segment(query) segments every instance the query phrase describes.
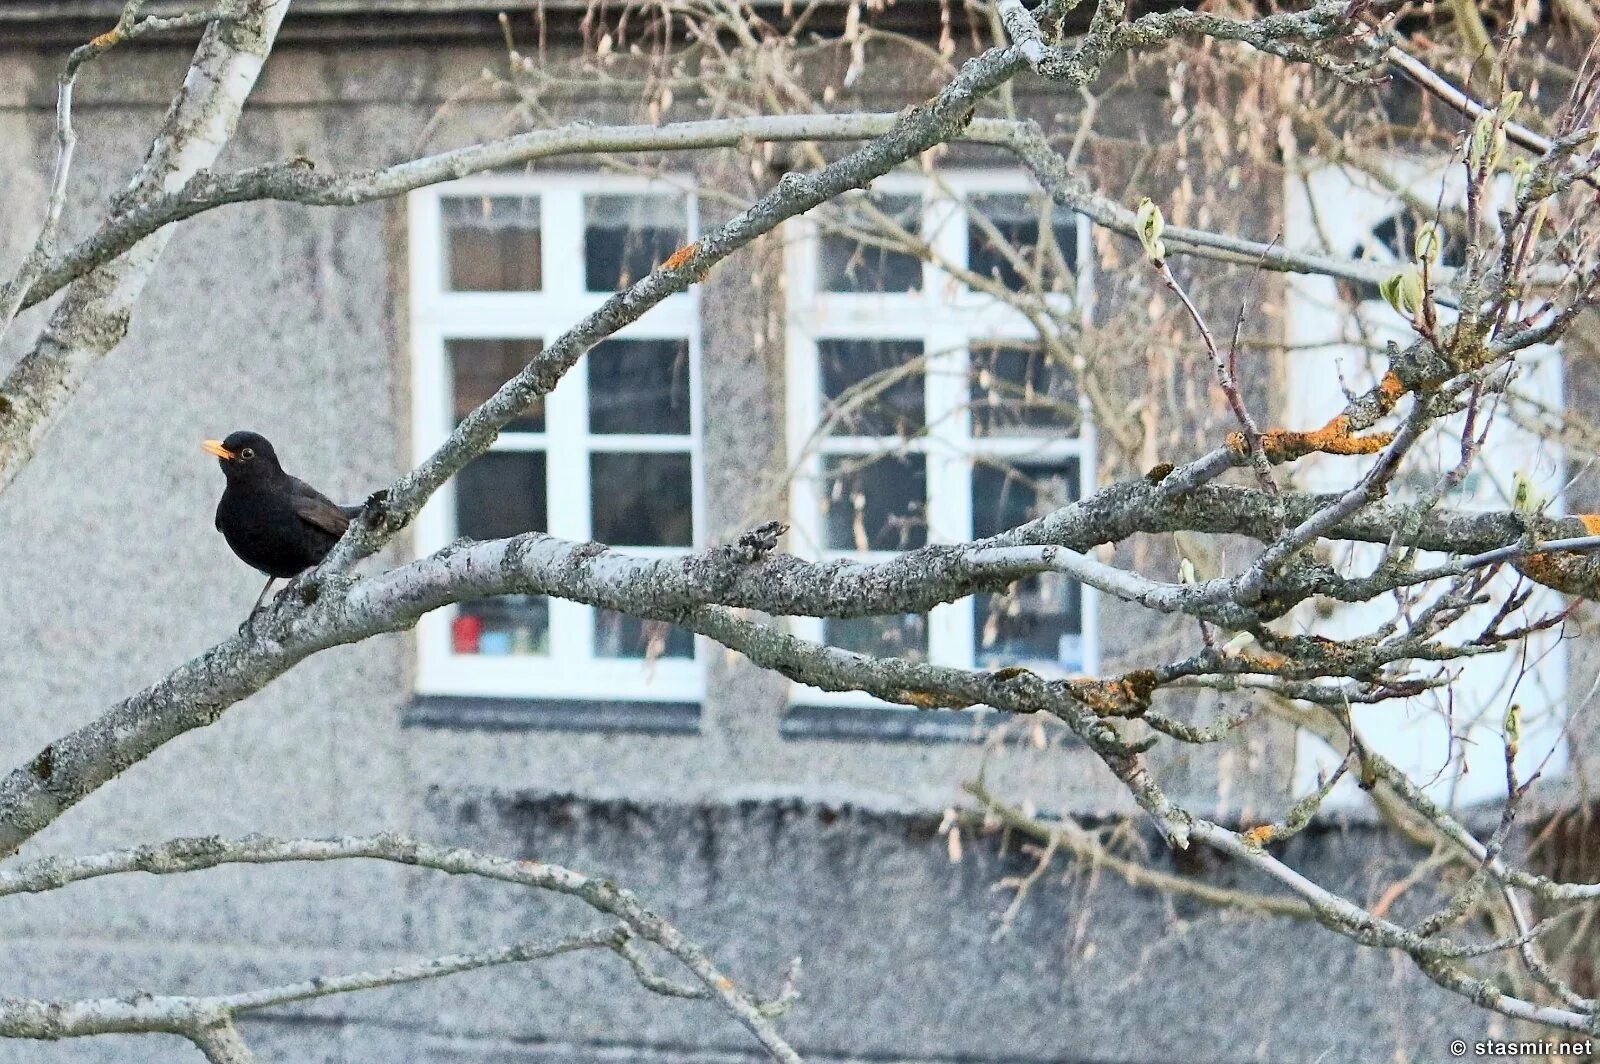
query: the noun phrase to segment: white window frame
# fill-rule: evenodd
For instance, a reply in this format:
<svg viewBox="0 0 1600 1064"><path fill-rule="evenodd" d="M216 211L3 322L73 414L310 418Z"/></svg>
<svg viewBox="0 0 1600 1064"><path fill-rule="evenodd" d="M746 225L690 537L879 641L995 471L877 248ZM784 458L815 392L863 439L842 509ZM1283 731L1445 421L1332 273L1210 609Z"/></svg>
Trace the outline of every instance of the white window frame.
<svg viewBox="0 0 1600 1064"><path fill-rule="evenodd" d="M924 370L925 436L895 443L895 453L922 453L926 460L928 544L959 543L972 538L971 478L974 455L1043 462L1076 458L1081 499L1095 488L1096 434L1085 403L1076 438L976 437L971 434L969 348L976 342L1005 339L1037 340L1037 333L1026 317L999 299L967 287L934 262L924 260L921 290L908 293L838 293L822 291L817 281L821 229L804 216L786 223L786 409L792 550L812 560L894 558L896 551L827 550L818 494L822 459L829 452L855 454L883 446L879 437L815 437L823 410L818 342L831 339L920 340L928 361ZM926 177L898 171L872 181L872 193L923 197L922 234L942 261L966 262L969 214L960 204L969 196L996 194L1042 194L1025 173L1012 170L952 170ZM928 661L940 665L972 669L975 659L974 605L970 597L934 607L928 614ZM1073 303L1085 321L1090 313L1092 244L1089 221L1080 215L1075 220L1078 265ZM1082 672L1093 673L1099 668L1098 596L1093 588L1081 588ZM856 692L828 692L798 683L791 686L792 704L906 708ZM822 642L824 621L818 618L793 618L792 631L801 638Z"/></svg>
<svg viewBox="0 0 1600 1064"><path fill-rule="evenodd" d="M447 342L456 339L540 339L547 348L561 333L601 306L611 294L586 291L582 263L585 195L673 193L685 196L687 237L694 240L699 223L693 182L681 175L653 178L586 172L558 174L476 176L419 190L408 195L412 438L413 461L425 460L454 428ZM450 639L455 606L433 610L419 622L417 690L424 694L621 701L700 701L704 695L704 651L697 636L692 658L622 659L595 656L593 608L550 596L548 654L536 655L454 654ZM688 452L691 462L693 545L699 547L705 523L699 288L663 299L648 315L616 332L615 338L687 340L690 363L690 435L588 435L588 376L581 360L545 400L545 433L502 433L493 451L544 450L546 457L548 530L551 535L579 542L591 540L590 454L601 451ZM458 292L447 289L442 199L475 195L538 196L540 203L542 292ZM455 485L452 479L435 494L417 518L414 543L421 557L455 540ZM643 557L677 556L694 548L624 547L622 553Z"/></svg>
<svg viewBox="0 0 1600 1064"><path fill-rule="evenodd" d="M1450 665L1460 673L1452 685L1455 743L1443 713L1437 707L1398 701L1350 708L1366 742L1426 786L1436 800L1462 805L1505 798L1504 752L1499 733L1521 657L1514 652L1463 659ZM1364 299L1353 314L1330 277L1292 274L1288 280L1286 421L1293 428L1314 428L1342 410L1345 387L1358 392L1373 384L1384 357L1361 349L1360 336L1409 344L1415 334L1382 299ZM1404 208L1393 191L1371 175L1330 164L1286 179L1286 247L1344 256L1354 253L1374 227ZM1443 505L1470 508L1509 508L1515 471L1529 475L1558 511L1566 464L1559 442L1531 436L1500 410L1469 481ZM1528 673L1515 687L1515 699L1525 707L1518 765L1524 779L1541 766L1546 776L1558 775L1568 763L1563 710L1567 691L1566 653L1554 631L1529 636ZM1448 203L1461 204L1465 178L1459 164L1444 171L1415 159L1389 159L1386 176L1432 204L1445 188ZM1518 354L1522 373L1514 387L1558 406L1565 402L1560 349L1545 345ZM1344 490L1371 460L1312 455L1294 468L1300 486L1309 490ZM1364 634L1395 614L1391 601L1339 605L1330 617L1317 619L1318 630L1337 636ZM1297 746L1295 775L1298 794L1316 789L1319 772L1329 772L1341 754L1302 729ZM1349 808L1366 800L1347 778L1329 797L1327 808ZM1547 589L1537 589L1525 610L1530 614L1559 611L1561 597ZM1414 463L1428 446L1440 447L1445 466L1458 459L1458 447L1448 438L1421 443L1411 456ZM1347 549L1356 570L1370 567L1382 553L1378 546ZM1451 631L1459 634L1487 621L1497 602L1473 611ZM1445 751L1465 759L1466 773L1445 766ZM1503 575L1494 585L1502 594L1511 588L1511 578ZM1419 566L1444 562L1443 556L1425 555Z"/></svg>

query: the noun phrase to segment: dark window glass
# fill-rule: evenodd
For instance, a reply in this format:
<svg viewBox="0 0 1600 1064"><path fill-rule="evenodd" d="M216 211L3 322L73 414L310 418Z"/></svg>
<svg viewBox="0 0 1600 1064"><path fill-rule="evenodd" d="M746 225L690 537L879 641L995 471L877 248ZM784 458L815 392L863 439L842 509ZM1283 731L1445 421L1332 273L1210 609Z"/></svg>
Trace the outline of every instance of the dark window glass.
<svg viewBox="0 0 1600 1064"><path fill-rule="evenodd" d="M825 641L839 648L879 657L892 656L923 662L927 657L927 618L923 615L908 614L885 617L869 617L826 620L824 625Z"/></svg>
<svg viewBox="0 0 1600 1064"><path fill-rule="evenodd" d="M832 214L830 227L836 231L824 233L819 246L819 285L822 290L833 292L888 293L917 291L922 287L922 261L914 254L881 246L885 236L893 236L891 229L887 234L872 209L892 222L913 239L920 239L922 203L920 196L898 195L869 195L843 198L839 203L840 209ZM870 204L871 209L863 209L862 204Z"/></svg>
<svg viewBox="0 0 1600 1064"><path fill-rule="evenodd" d="M462 603L451 625L452 652L458 654L479 654L487 656L523 655L544 655L549 653L549 602L544 596L511 595Z"/></svg>
<svg viewBox="0 0 1600 1064"><path fill-rule="evenodd" d="M623 453L595 453L591 455L592 537L597 541L620 546L663 546L686 547L693 546L692 489L691 455L675 453Z"/></svg>
<svg viewBox="0 0 1600 1064"><path fill-rule="evenodd" d="M1076 459L1067 459L1058 463L1044 464L1021 462L1006 464L979 464L974 467L972 478L972 513L974 538L991 537L1059 508L1078 498L1078 463Z"/></svg>
<svg viewBox="0 0 1600 1064"><path fill-rule="evenodd" d="M824 494L827 547L838 550L898 550L923 546L927 540L925 458L919 454L877 456L831 455L824 459Z"/></svg>
<svg viewBox="0 0 1600 1064"><path fill-rule="evenodd" d="M506 538L528 531L547 530L546 459L542 452L499 451L481 455L456 475L456 499L457 529L459 535L478 540Z"/></svg>
<svg viewBox="0 0 1600 1064"><path fill-rule="evenodd" d="M911 340L824 340L818 342L825 419L831 435L910 437L919 433L925 424L924 375L920 362L922 343Z"/></svg>
<svg viewBox="0 0 1600 1064"><path fill-rule="evenodd" d="M474 409L493 395L503 383L522 370L542 349L542 342L534 339L451 339L445 343L452 376L454 418L457 423ZM544 406L540 397L530 409L507 424L505 432L544 432Z"/></svg>
<svg viewBox="0 0 1600 1064"><path fill-rule="evenodd" d="M442 200L447 265L446 278L448 288L458 291L538 291L542 286L539 199L535 196L484 196L480 197L450 197Z"/></svg>
<svg viewBox="0 0 1600 1064"><path fill-rule="evenodd" d="M589 430L594 433L689 434L691 425L689 382L689 352L686 340L609 340L588 352Z"/></svg>
<svg viewBox="0 0 1600 1064"><path fill-rule="evenodd" d="M1028 662L1047 663L1069 670L1082 668L1080 585L1058 574L1045 574L1020 581L1003 593L974 595L975 658L980 667L989 668ZM1006 465L976 465L972 480L972 504L974 537L992 536L1057 509L1078 498L1078 461L1070 459L1056 463L1018 463Z"/></svg>
<svg viewBox="0 0 1600 1064"><path fill-rule="evenodd" d="M594 614L594 652L597 657L642 659L647 658L689 658L693 656L693 635L685 629L656 620L645 620L598 607Z"/></svg>
<svg viewBox="0 0 1600 1064"><path fill-rule="evenodd" d="M1025 276L1037 272L1047 290L1068 292L1078 265L1076 216L1040 198L1019 194L975 195L968 200L968 267L972 272L997 280L1007 288L1020 289L1026 285ZM1051 239L1041 247L1041 231L1047 233Z"/></svg>
<svg viewBox="0 0 1600 1064"><path fill-rule="evenodd" d="M1001 436L1076 435L1079 429L1080 413L1077 394L1067 368L1050 359L1039 349L993 346L970 350L972 434L978 437Z"/></svg>
<svg viewBox="0 0 1600 1064"><path fill-rule="evenodd" d="M685 196L675 193L639 195L597 195L584 197L586 289L598 292L614 291L635 283L687 242L687 210Z"/></svg>
<svg viewBox="0 0 1600 1064"><path fill-rule="evenodd" d="M1083 664L1081 586L1063 575L1051 573L1023 579L1003 593L974 595L975 659L978 668L996 668L1030 662L1051 664L1066 670L1082 670Z"/></svg>

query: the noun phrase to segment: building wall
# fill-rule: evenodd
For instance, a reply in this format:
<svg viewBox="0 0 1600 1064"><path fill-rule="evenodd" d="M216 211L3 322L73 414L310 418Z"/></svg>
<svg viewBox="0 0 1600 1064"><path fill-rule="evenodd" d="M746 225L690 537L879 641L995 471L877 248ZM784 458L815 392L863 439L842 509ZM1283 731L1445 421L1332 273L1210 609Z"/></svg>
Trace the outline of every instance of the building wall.
<svg viewBox="0 0 1600 1064"><path fill-rule="evenodd" d="M995 839L973 840L957 864L934 826L980 769L1009 795L1082 815L1131 812L1121 789L1081 748L783 739L784 682L714 653L699 736L402 727L411 691L412 638L402 633L319 654L206 729L175 741L73 810L24 853L86 852L182 834L310 834L401 829L435 841L562 862L631 885L755 985L772 985L789 955L806 956L805 998L789 1023L799 1046L817 1058L1095 1061L1416 1058L1487 1024L1388 959L1319 932L1186 910L1104 878L1044 880L1010 936L995 943L996 880L1019 867ZM0 499L6 578L0 581L0 712L9 723L5 753L14 762L232 631L259 586L209 526L221 482L197 441L248 426L273 437L292 472L349 501L389 482L409 455L403 201L334 211L270 204L232 207L183 223L123 345L90 377L39 457ZM165 881L118 879L0 907L0 995L234 988L594 923L571 906L384 866L225 870ZM606 958L582 957L320 1005L250 1025L266 1060L732 1060L750 1056L748 1039L709 1007L649 999ZM383 163L492 134L506 117L503 102L445 102L499 56L492 43L476 48L284 46L275 56L224 165L241 166L305 154L329 171ZM709 539L717 542L777 513L750 513L740 488L781 461L781 429L748 413L781 409L781 356L771 318L778 247L771 240L719 268L705 288ZM86 71L79 93L80 154L68 216L79 233L141 157L186 57L156 46L117 53ZM57 55L0 50L0 262L15 261L41 212ZM1196 755L1177 793L1228 816L1277 801L1289 767L1286 750L1269 744ZM1358 888L1383 881L1384 840L1328 829L1295 844L1307 870L1346 874ZM153 1037L0 1047L0 1061L152 1060L185 1051ZM1106 626L1112 663L1149 634L1118 617ZM608 118L605 101L569 100L574 116ZM36 309L13 330L11 349L44 320ZM1131 106L1115 119L1133 137L1144 113ZM1217 758L1230 758L1226 794L1216 793Z"/></svg>

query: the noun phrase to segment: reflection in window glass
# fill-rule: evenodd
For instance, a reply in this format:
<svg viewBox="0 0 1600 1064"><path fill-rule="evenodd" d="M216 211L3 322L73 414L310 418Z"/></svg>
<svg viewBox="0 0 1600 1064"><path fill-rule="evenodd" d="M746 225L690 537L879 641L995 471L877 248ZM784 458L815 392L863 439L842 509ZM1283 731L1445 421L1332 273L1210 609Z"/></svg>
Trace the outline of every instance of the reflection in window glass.
<svg viewBox="0 0 1600 1064"><path fill-rule="evenodd" d="M974 595L975 664L980 668L996 668L1025 663L1048 664L1070 672L1083 668L1081 587L1061 574L1050 573L1024 579L1004 593Z"/></svg>
<svg viewBox="0 0 1600 1064"><path fill-rule="evenodd" d="M687 242L687 201L681 192L638 195L596 195L584 197L584 237L586 289L597 292L614 291L635 283Z"/></svg>
<svg viewBox="0 0 1600 1064"><path fill-rule="evenodd" d="M1030 662L1069 671L1079 669L1083 663L1081 587L1059 574L1045 574L1020 581L1003 593L974 595L974 654L979 667L989 668ZM973 536L992 536L1052 511L1078 498L1078 463L1074 458L1058 462L975 466L972 481Z"/></svg>
<svg viewBox="0 0 1600 1064"><path fill-rule="evenodd" d="M689 658L693 656L693 635L687 630L661 621L641 619L598 607L594 613L594 652L597 657L640 659L671 658Z"/></svg>
<svg viewBox="0 0 1600 1064"><path fill-rule="evenodd" d="M588 353L589 430L594 433L669 434L687 435L691 428L688 343L683 340L607 340Z"/></svg>
<svg viewBox="0 0 1600 1064"><path fill-rule="evenodd" d="M917 434L924 424L924 375L921 362L922 342L911 340L824 340L817 342L826 420L830 425L830 434L848 436L898 436L904 438Z"/></svg>
<svg viewBox="0 0 1600 1064"><path fill-rule="evenodd" d="M509 537L528 531L547 530L546 459L542 452L494 451L476 458L456 475L457 535L477 540L489 540Z"/></svg>
<svg viewBox="0 0 1600 1064"><path fill-rule="evenodd" d="M545 655L549 653L549 601L543 596L512 595L461 603L451 625L451 648L453 654L479 654L487 656L527 655Z"/></svg>
<svg viewBox="0 0 1600 1064"><path fill-rule="evenodd" d="M922 285L922 262L916 254L881 246L885 234L878 218L859 205L868 204L914 240L921 237L922 199L915 195L873 195L845 197L839 201L840 209L833 213L830 228L838 230L822 234L818 251L819 287L828 292L885 293L917 291Z"/></svg>
<svg viewBox="0 0 1600 1064"><path fill-rule="evenodd" d="M838 648L879 657L891 656L924 662L927 658L927 619L924 615L908 614L885 617L830 619L824 623L825 642Z"/></svg>
<svg viewBox="0 0 1600 1064"><path fill-rule="evenodd" d="M686 453L622 453L591 453L592 538L603 543L624 546L664 546L689 547L693 545L692 457Z"/></svg>
<svg viewBox="0 0 1600 1064"><path fill-rule="evenodd" d="M1027 285L1026 276L1038 273L1048 291L1071 291L1071 277L1078 268L1076 216L1042 198L1021 194L974 195L968 199L968 268L974 273L998 280L1005 288L1020 289ZM1049 238L1041 244L1041 218L1048 219L1043 231Z"/></svg>
<svg viewBox="0 0 1600 1064"><path fill-rule="evenodd" d="M1047 464L1020 462L999 465L979 464L974 467L972 478L972 516L974 538L983 538L999 534L1076 500L1078 496L1078 463L1076 459L1067 459Z"/></svg>
<svg viewBox="0 0 1600 1064"><path fill-rule="evenodd" d="M1053 436L1076 435L1080 428L1080 411L1076 392L1069 370L1048 358L1040 348L1016 346L975 347L970 351L972 435L979 437L1000 436Z"/></svg>
<svg viewBox="0 0 1600 1064"><path fill-rule="evenodd" d="M823 464L826 547L836 550L899 550L923 546L927 542L926 497L926 462L922 454L892 454L880 456L830 455Z"/></svg>
<svg viewBox="0 0 1600 1064"><path fill-rule="evenodd" d="M447 356L451 369L453 392L453 415L456 423L493 395L503 383L522 370L542 349L542 342L534 339L453 339L446 342ZM530 409L508 423L503 432L544 432L544 401L541 396Z"/></svg>
<svg viewBox="0 0 1600 1064"><path fill-rule="evenodd" d="M537 291L541 289L541 259L540 202L537 196L448 197L441 201L445 238L447 288L458 291Z"/></svg>

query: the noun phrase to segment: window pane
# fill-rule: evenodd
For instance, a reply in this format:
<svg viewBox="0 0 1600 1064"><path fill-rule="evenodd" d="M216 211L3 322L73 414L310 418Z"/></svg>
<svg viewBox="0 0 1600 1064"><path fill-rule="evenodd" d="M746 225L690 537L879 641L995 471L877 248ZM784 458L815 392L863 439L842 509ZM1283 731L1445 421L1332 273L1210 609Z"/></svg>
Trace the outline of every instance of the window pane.
<svg viewBox="0 0 1600 1064"><path fill-rule="evenodd" d="M1080 671L1083 666L1081 586L1061 574L1050 573L1027 578L1001 594L981 594L974 596L975 662L979 668L989 669L1029 663L1047 664L1066 671Z"/></svg>
<svg viewBox="0 0 1600 1064"><path fill-rule="evenodd" d="M834 292L892 293L918 291L922 284L922 262L915 254L878 246L886 236L893 236L893 228L886 230L873 210L862 210L860 204L868 204L914 240L921 237L922 199L913 195L858 195L840 200L841 209L833 215L832 226L838 231L823 233L818 251L819 285L822 290Z"/></svg>
<svg viewBox="0 0 1600 1064"><path fill-rule="evenodd" d="M597 541L620 546L693 546L692 491L692 468L690 455L682 453L596 453L591 455L592 537Z"/></svg>
<svg viewBox="0 0 1600 1064"><path fill-rule="evenodd" d="M453 391L453 412L456 423L493 395L503 383L522 370L542 349L542 341L533 339L453 339L446 342L447 356L451 367ZM529 411L507 423L504 432L544 432L544 410L542 396Z"/></svg>
<svg viewBox="0 0 1600 1064"><path fill-rule="evenodd" d="M549 653L549 602L544 596L511 595L461 604L451 626L452 652L458 654L480 654L488 656L521 655L544 655Z"/></svg>
<svg viewBox="0 0 1600 1064"><path fill-rule="evenodd" d="M1049 464L1018 462L1000 465L978 464L974 467L972 479L973 534L976 539L995 535L1059 508L1078 498L1078 463L1075 458Z"/></svg>
<svg viewBox="0 0 1600 1064"><path fill-rule="evenodd" d="M927 657L927 618L923 615L909 614L885 617L830 619L824 622L824 641L839 648L879 657L892 656L923 662Z"/></svg>
<svg viewBox="0 0 1600 1064"><path fill-rule="evenodd" d="M1046 436L1077 435L1080 413L1076 390L1067 368L1047 358L1042 350L1013 347L975 347L970 351L972 435L976 436Z"/></svg>
<svg viewBox="0 0 1600 1064"><path fill-rule="evenodd" d="M1071 278L1062 274L1060 267L1063 263L1069 275L1078 270L1076 216L1042 198L1021 194L977 195L968 200L968 268L977 274L996 279L1007 288L1020 289L1026 285L1025 276L1037 271L1048 291L1071 291ZM1044 248L1040 246L1041 218L1048 219L1044 231L1052 238ZM1017 259L1027 268L1019 271Z"/></svg>
<svg viewBox="0 0 1600 1064"><path fill-rule="evenodd" d="M645 195L597 195L584 197L586 289L597 292L614 291L636 282L687 242L687 210L685 197L677 192Z"/></svg>
<svg viewBox="0 0 1600 1064"><path fill-rule="evenodd" d="M925 425L924 382L921 341L910 340L824 340L817 343L826 420L830 423L830 435L912 437Z"/></svg>
<svg viewBox="0 0 1600 1064"><path fill-rule="evenodd" d="M645 620L598 607L594 613L594 652L597 657L642 659L647 658L691 658L693 654L693 635L685 629L656 620Z"/></svg>
<svg viewBox="0 0 1600 1064"><path fill-rule="evenodd" d="M441 201L447 258L446 279L449 289L460 291L538 291L541 287L541 246L539 200L536 196L447 197Z"/></svg>
<svg viewBox="0 0 1600 1064"><path fill-rule="evenodd" d="M689 434L691 426L689 392L689 352L686 340L609 340L588 352L589 428L592 433Z"/></svg>
<svg viewBox="0 0 1600 1064"><path fill-rule="evenodd" d="M925 458L919 454L875 456L833 455L825 457L823 503L825 509L827 548L838 550L896 550L921 547L927 539Z"/></svg>
<svg viewBox="0 0 1600 1064"><path fill-rule="evenodd" d="M519 452L504 451L486 453L469 464L456 475L457 534L476 540L488 540L509 537L531 530L542 531L548 529L546 493L546 458L542 452Z"/></svg>
<svg viewBox="0 0 1600 1064"><path fill-rule="evenodd" d="M974 595L975 659L983 669L1030 662L1072 672L1082 667L1081 588L1060 574L1044 574L1021 581L1003 593ZM1014 463L1003 465L977 465L973 471L972 492L974 536L980 538L1000 533L1056 509L1078 498L1079 463L1074 458L1054 463Z"/></svg>

